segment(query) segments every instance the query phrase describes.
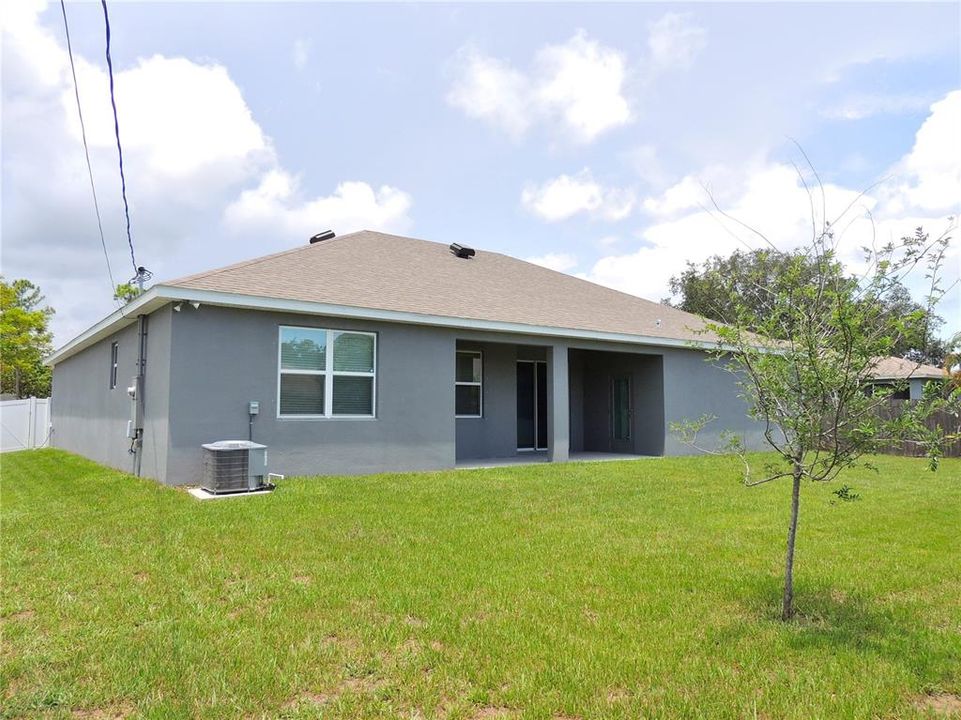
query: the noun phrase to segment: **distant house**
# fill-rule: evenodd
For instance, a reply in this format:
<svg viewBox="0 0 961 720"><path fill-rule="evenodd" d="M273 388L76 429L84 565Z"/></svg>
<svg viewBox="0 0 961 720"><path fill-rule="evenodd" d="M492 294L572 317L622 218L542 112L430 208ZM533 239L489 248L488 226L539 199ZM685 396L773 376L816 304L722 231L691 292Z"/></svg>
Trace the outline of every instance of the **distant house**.
<svg viewBox="0 0 961 720"><path fill-rule="evenodd" d="M947 377L947 373L944 369L896 357L883 357L876 360L872 373L872 382L868 388L870 392L877 388L896 388L890 397L894 399L921 399L926 384L933 381L944 381Z"/></svg>
<svg viewBox="0 0 961 720"><path fill-rule="evenodd" d="M702 318L503 255L364 230L158 285L60 348L49 361L53 366L53 444L119 468L136 471L169 484L196 483L201 473L203 443L251 437L269 448L269 470L287 474L319 474L436 469L500 458L537 458L556 461L598 455L669 455L693 452L668 432L673 421L713 414L712 432L735 431L750 446L761 445L761 428L748 418L733 377L691 344L712 342Z"/></svg>

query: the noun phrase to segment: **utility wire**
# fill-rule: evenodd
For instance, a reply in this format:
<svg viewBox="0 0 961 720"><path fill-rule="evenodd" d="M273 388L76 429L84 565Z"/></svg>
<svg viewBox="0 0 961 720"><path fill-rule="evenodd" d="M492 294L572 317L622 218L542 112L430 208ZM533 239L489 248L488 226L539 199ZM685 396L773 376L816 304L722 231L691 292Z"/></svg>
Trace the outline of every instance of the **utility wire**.
<svg viewBox="0 0 961 720"><path fill-rule="evenodd" d="M103 229L101 216L88 147L84 121L79 93L79 88L75 68L71 42L64 1L61 0L61 5L68 52L73 80L79 120L89 179L96 215L100 239L105 259L112 292L116 289L116 284L113 277Z"/></svg>
<svg viewBox="0 0 961 720"><path fill-rule="evenodd" d="M114 88L114 82L112 62L110 51L110 39L111 35L106 0L101 0L104 15L106 35L106 58L108 69L110 96L113 113L115 133L119 160L119 167L126 223L126 231L132 264L134 269L135 279L140 273L135 256L131 232L131 227L129 207L127 199L122 150Z"/></svg>

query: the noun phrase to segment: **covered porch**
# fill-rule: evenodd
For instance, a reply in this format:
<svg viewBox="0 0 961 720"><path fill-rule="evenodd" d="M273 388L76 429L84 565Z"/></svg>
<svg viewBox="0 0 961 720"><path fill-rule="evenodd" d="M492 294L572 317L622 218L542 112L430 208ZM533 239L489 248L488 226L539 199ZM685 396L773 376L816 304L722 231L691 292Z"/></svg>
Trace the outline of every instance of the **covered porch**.
<svg viewBox="0 0 961 720"><path fill-rule="evenodd" d="M629 352L555 343L547 345L519 344L462 339L456 342L456 467L490 467L523 463L612 460L661 455L664 451L663 357L656 353Z"/></svg>

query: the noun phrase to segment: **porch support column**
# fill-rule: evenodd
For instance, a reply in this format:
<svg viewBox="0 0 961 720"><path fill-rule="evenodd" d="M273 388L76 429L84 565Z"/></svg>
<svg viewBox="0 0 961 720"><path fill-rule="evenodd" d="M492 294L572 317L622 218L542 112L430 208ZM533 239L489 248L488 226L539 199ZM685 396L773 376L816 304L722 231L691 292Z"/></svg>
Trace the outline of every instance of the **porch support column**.
<svg viewBox="0 0 961 720"><path fill-rule="evenodd" d="M548 409L548 431L549 461L554 462L561 462L569 460L569 379L568 348L567 344L554 344L548 351L547 380L549 398Z"/></svg>

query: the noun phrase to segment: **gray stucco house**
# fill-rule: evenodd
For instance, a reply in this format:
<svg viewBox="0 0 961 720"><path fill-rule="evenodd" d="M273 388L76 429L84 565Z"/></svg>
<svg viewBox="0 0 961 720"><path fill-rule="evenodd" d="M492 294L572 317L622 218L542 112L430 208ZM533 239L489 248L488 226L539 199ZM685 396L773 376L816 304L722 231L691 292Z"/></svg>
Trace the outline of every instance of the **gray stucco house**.
<svg viewBox="0 0 961 720"><path fill-rule="evenodd" d="M56 351L53 356L52 444L106 464L172 484L196 484L202 470L202 443L249 437L269 447L269 471L291 475L438 469L487 459L529 457L561 462L585 453L668 455L692 452L669 433L670 422L713 413L712 431L734 430L752 447L761 443L761 429L748 418L731 374L710 363L691 341L710 342L701 318L494 252L456 253L443 244L364 230L154 286Z"/></svg>

